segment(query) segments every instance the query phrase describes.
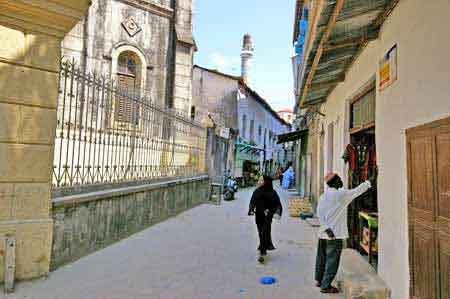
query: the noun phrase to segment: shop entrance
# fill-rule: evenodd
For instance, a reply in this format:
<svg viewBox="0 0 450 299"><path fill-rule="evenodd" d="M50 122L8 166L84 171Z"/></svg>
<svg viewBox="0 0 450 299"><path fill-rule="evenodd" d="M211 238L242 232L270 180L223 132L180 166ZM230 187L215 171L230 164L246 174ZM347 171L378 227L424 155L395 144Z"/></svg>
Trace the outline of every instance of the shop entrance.
<svg viewBox="0 0 450 299"><path fill-rule="evenodd" d="M377 175L378 171L376 159L375 118L375 85L371 84L366 88L353 99L350 106L350 142L347 147L343 158L348 164L348 188L354 188L369 179L374 187L352 202L348 209L349 243L349 247L357 250L367 257L370 264L377 268L378 244L378 216L377 193Z"/></svg>

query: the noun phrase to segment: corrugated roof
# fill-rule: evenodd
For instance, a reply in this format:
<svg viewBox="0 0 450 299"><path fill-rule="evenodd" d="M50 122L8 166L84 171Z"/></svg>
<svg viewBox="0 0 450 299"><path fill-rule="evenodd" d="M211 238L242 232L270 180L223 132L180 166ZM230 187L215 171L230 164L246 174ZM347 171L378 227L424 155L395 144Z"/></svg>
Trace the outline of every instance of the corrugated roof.
<svg viewBox="0 0 450 299"><path fill-rule="evenodd" d="M377 38L382 24L399 0L326 0L320 14L315 37L311 51L307 53L305 71L301 79L302 85L300 92L300 105L303 107L323 102L336 86L336 85L345 80L345 75L358 54L368 42ZM298 0L297 4L303 1ZM333 15L337 12L337 16Z"/></svg>

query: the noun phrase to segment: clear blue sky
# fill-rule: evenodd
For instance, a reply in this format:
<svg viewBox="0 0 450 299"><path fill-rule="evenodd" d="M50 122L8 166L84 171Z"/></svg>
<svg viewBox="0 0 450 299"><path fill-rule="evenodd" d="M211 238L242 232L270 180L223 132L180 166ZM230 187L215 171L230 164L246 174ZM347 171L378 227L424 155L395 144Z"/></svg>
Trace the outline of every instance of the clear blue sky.
<svg viewBox="0 0 450 299"><path fill-rule="evenodd" d="M216 69L223 72L236 75L240 75L240 53L243 35L248 32L252 35L255 51L251 76L251 87L267 100L275 109L287 107L292 108L294 104L292 67L290 58L293 52L292 47L292 36L295 0L194 0L194 34L199 50L195 55L195 63L205 67Z"/></svg>

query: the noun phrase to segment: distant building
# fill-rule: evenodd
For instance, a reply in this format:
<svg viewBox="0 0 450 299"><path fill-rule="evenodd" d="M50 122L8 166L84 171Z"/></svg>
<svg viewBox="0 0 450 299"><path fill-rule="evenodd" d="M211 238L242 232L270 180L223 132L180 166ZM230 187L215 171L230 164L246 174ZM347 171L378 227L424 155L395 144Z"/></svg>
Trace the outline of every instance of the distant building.
<svg viewBox="0 0 450 299"><path fill-rule="evenodd" d="M192 118L207 125L215 130L209 129L206 163L210 176L217 177L229 171L236 177L243 179L251 172L274 173L277 166L284 166L289 160L289 155L285 145L277 144L277 136L290 131L291 125L276 113L267 102L255 91L249 87L248 83L251 76L251 60L254 54L254 50L250 34L245 34L243 40L243 45L241 55L241 77L233 76L199 66L194 66L193 77L193 93L191 111Z"/></svg>
<svg viewBox="0 0 450 299"><path fill-rule="evenodd" d="M216 179L226 173L234 170L234 158L235 145L237 134L237 95L240 77L233 76L198 66L194 66L193 73L193 91L191 111L191 118L208 126L207 158L206 165L209 176Z"/></svg>
<svg viewBox="0 0 450 299"><path fill-rule="evenodd" d="M278 166L285 166L288 161L285 149L282 145L277 143L277 136L289 132L291 128L290 124L283 120L259 94L243 82L241 82L238 95L238 120L239 134L237 147L236 160L235 176L245 178L250 168L250 164L256 165L262 173L274 174Z"/></svg>
<svg viewBox="0 0 450 299"><path fill-rule="evenodd" d="M288 108L284 108L284 109L277 111L277 114L288 123L292 125L293 124L294 114L292 109Z"/></svg>

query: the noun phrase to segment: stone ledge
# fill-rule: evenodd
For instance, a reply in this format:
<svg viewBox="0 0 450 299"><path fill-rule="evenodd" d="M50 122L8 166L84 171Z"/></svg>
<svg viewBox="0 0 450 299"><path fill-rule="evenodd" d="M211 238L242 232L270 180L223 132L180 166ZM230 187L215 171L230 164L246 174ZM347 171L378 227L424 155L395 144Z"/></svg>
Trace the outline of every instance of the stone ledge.
<svg viewBox="0 0 450 299"><path fill-rule="evenodd" d="M201 176L181 178L174 179L165 181L139 185L135 186L131 186L100 191L90 192L88 193L71 195L67 196L55 197L52 200L53 207L57 207L69 205L73 205L82 203L104 199L106 198L117 197L129 194L164 188L165 187L189 183L189 182L200 181L209 179L209 175L201 175Z"/></svg>
<svg viewBox="0 0 450 299"><path fill-rule="evenodd" d="M384 281L379 277L374 269L363 258L357 251L350 249L345 249L342 254L339 272L336 279L339 288L343 293L345 299L390 299L390 290Z"/></svg>

